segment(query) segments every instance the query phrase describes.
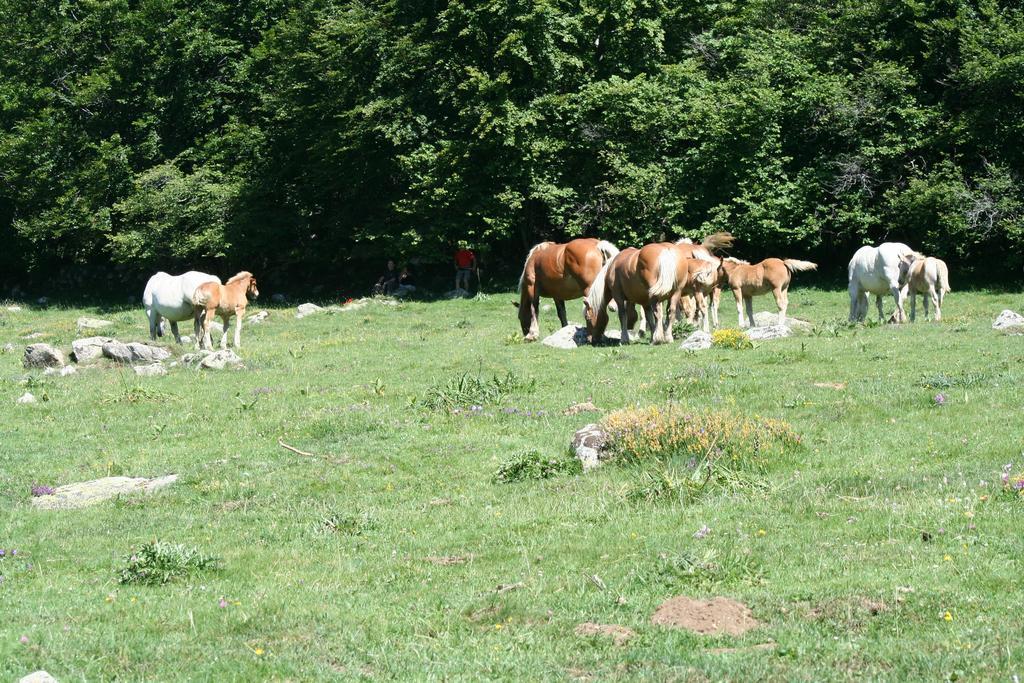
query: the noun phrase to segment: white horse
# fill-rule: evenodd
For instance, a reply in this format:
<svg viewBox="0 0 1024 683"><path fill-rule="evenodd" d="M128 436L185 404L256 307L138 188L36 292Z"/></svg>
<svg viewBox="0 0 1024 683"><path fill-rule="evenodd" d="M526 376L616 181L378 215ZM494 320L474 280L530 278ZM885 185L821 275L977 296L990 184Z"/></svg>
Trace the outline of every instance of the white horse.
<svg viewBox="0 0 1024 683"><path fill-rule="evenodd" d="M911 263L901 262L901 282L905 283L911 301L910 321L914 322L916 318L916 304L917 294L921 294L923 302L925 318L929 316L929 300L934 308L934 321L941 321L941 307L945 294L951 291L949 284L947 264L939 258L927 257L923 259L918 259Z"/></svg>
<svg viewBox="0 0 1024 683"><path fill-rule="evenodd" d="M905 322L906 316L903 305L904 297L903 286L900 280L901 263L908 267L921 255L903 243L883 243L877 247L863 246L855 253L848 266L850 305L849 321L863 321L867 315L869 293L875 295L880 322L885 322L881 298L886 294L891 294L896 302L895 322Z"/></svg>
<svg viewBox="0 0 1024 683"><path fill-rule="evenodd" d="M192 298L197 287L208 282L222 283L218 277L195 271L190 271L178 276L172 276L165 272L159 272L152 276L147 283L143 297L143 302L150 326L150 337L155 340L159 336L163 336L163 318L171 322L171 329L177 343L183 343L176 323L192 319L194 308Z"/></svg>

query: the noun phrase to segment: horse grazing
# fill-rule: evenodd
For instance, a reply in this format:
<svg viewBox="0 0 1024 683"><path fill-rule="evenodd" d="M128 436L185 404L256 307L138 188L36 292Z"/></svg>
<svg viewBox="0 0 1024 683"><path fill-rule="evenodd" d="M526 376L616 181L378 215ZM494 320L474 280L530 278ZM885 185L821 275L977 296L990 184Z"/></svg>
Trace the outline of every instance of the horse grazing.
<svg viewBox="0 0 1024 683"><path fill-rule="evenodd" d="M884 243L876 247L864 246L856 251L848 266L850 306L849 320L852 322L863 321L867 314L869 294L875 294L880 323L885 321L881 297L890 292L896 303L895 322L904 322L906 318L903 303L903 285L900 280L901 265L908 268L921 256L907 245L900 243Z"/></svg>
<svg viewBox="0 0 1024 683"><path fill-rule="evenodd" d="M588 333L593 344L597 344L602 338L608 323L607 308L613 300L616 304L621 328L621 344L629 344L629 330L636 321L636 304L644 308L652 345L672 341L671 324L674 310L665 317L661 303L677 300L690 278L689 259L672 243L656 243L646 245L640 249L628 248L606 263L591 286L586 303ZM714 280L714 269L708 263L695 276L705 280Z"/></svg>
<svg viewBox="0 0 1024 683"><path fill-rule="evenodd" d="M193 296L195 333L198 348L210 348L212 344L210 332L213 316L218 315L223 322L223 333L221 339L221 349L227 349L228 324L233 316L236 320L234 342L235 349L240 348L240 333L249 297L257 298L259 294L255 277L247 271L242 271L231 278L223 285L216 283L206 283L199 286Z"/></svg>
<svg viewBox="0 0 1024 683"><path fill-rule="evenodd" d="M181 275L173 276L165 272L158 272L149 279L144 290L143 301L150 328L150 337L154 340L159 336L163 337L163 319L170 321L172 332L178 345L183 343L176 323L193 318L194 305L192 301L196 288L205 283L220 284L220 279L213 275L195 271L189 271Z"/></svg>
<svg viewBox="0 0 1024 683"><path fill-rule="evenodd" d="M538 315L541 296L553 297L561 326L568 325L565 306L565 301L587 296L593 281L606 262L619 253L618 248L609 242L592 238L579 238L566 243L543 242L534 246L528 253L519 282L520 302L514 304L519 308L519 317L524 338L529 341L536 340L539 334Z"/></svg>
<svg viewBox="0 0 1024 683"><path fill-rule="evenodd" d="M697 286L702 288L702 294L711 299L701 312L696 300L696 295L694 291L684 292L675 309L680 319L684 314L691 325L698 321L707 332L708 326L706 315L709 307L711 314L711 323L716 329L718 325L718 310L720 295L718 285L714 282L708 285L695 284L690 287ZM735 239L729 232L718 232L706 236L700 244L696 244L689 238L680 239L675 243L682 253L684 257L706 261L714 264L716 270L721 266L721 259L712 252L731 247Z"/></svg>
<svg viewBox="0 0 1024 683"><path fill-rule="evenodd" d="M900 281L905 282L910 298L910 321L914 322L916 318L916 302L917 294L921 294L926 318L929 314L929 300L934 308L934 321L941 321L941 307L945 294L951 291L948 279L948 268L944 261L933 257L926 257L922 259L916 259L912 262L900 261Z"/></svg>
<svg viewBox="0 0 1024 683"><path fill-rule="evenodd" d="M788 301L788 291L793 273L817 269L816 263L793 259L768 258L752 266L748 262L729 257L723 260L720 272L722 285L732 290L737 306L739 327L743 327L745 306L747 327L754 325L752 298L757 295L762 295L772 291L779 310L779 325L785 324Z"/></svg>

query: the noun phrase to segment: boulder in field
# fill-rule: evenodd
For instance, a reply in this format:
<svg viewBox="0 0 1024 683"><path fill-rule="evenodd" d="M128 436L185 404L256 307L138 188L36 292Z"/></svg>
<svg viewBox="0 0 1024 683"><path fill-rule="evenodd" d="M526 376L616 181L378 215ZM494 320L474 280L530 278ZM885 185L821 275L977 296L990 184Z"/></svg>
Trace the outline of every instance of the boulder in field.
<svg viewBox="0 0 1024 683"><path fill-rule="evenodd" d="M581 461L584 471L599 467L607 458L605 447L607 440L607 434L599 424L592 423L584 426L574 433L571 446L577 458Z"/></svg>
<svg viewBox="0 0 1024 683"><path fill-rule="evenodd" d="M69 365L59 368L52 367L44 370L44 375L58 375L62 377L77 373L77 368L73 365Z"/></svg>
<svg viewBox="0 0 1024 683"><path fill-rule="evenodd" d="M200 361L200 367L204 369L222 370L228 368L238 368L242 366L242 360L232 349L227 349L211 353L203 357Z"/></svg>
<svg viewBox="0 0 1024 683"><path fill-rule="evenodd" d="M38 670L19 679L18 683L58 683L57 679L44 670Z"/></svg>
<svg viewBox="0 0 1024 683"><path fill-rule="evenodd" d="M309 315L317 313L323 310L323 308L313 303L305 303L298 306L297 309L296 318L300 319Z"/></svg>
<svg viewBox="0 0 1024 683"><path fill-rule="evenodd" d="M25 368L34 368L63 367L66 363L63 352L47 344L41 343L36 343L26 347L23 359L23 364Z"/></svg>
<svg viewBox="0 0 1024 683"><path fill-rule="evenodd" d="M246 318L246 323L253 324L257 324L262 322L266 320L270 315L269 311L264 310L258 312L251 315Z"/></svg>
<svg viewBox="0 0 1024 683"><path fill-rule="evenodd" d="M1015 333L1020 332L1024 332L1024 317L1014 311L1006 309L1002 311L992 324L992 329L997 330Z"/></svg>
<svg viewBox="0 0 1024 683"><path fill-rule="evenodd" d="M552 348L567 349L573 349L588 345L586 328L571 323L564 327L544 338L541 343ZM613 329L607 329L604 335L605 339L604 343L618 343L622 340L620 331L617 327ZM631 332L631 339L635 341L639 338L637 332Z"/></svg>
<svg viewBox="0 0 1024 683"><path fill-rule="evenodd" d="M779 314L766 311L762 311L754 314L754 323L755 327L766 327L775 326L780 324ZM783 324L788 327L794 332L810 332L813 328L813 324L808 321L787 316Z"/></svg>
<svg viewBox="0 0 1024 683"><path fill-rule="evenodd" d="M16 403L21 404L32 404L38 402L35 396L29 392L25 392L23 395L16 400Z"/></svg>
<svg viewBox="0 0 1024 683"><path fill-rule="evenodd" d="M712 339L710 334L701 330L696 330L687 339L682 342L679 349L690 351L696 351L710 349L712 346Z"/></svg>
<svg viewBox="0 0 1024 683"><path fill-rule="evenodd" d="M761 341L788 337L792 335L792 329L785 325L772 325L768 326L747 328L745 331L748 337L752 341Z"/></svg>
<svg viewBox="0 0 1024 683"><path fill-rule="evenodd" d="M103 345L116 340L107 337L95 336L73 340L71 344L72 348L72 355L75 361L80 364L92 362L98 360L103 357Z"/></svg>
<svg viewBox="0 0 1024 683"><path fill-rule="evenodd" d="M103 356L121 364L150 363L164 360L170 357L171 353L166 349L137 342L124 343L112 340L101 345Z"/></svg>

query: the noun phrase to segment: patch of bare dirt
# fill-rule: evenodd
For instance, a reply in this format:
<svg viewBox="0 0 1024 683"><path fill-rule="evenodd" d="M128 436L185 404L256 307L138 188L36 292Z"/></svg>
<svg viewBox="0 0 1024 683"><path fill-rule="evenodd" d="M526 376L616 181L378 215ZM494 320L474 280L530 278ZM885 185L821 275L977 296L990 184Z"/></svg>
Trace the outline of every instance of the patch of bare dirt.
<svg viewBox="0 0 1024 683"><path fill-rule="evenodd" d="M652 624L685 629L698 633L715 635L719 634L740 635L759 625L748 607L742 603L725 597L716 597L709 600L698 600L685 596L677 596L662 603L651 617Z"/></svg>
<svg viewBox="0 0 1024 683"><path fill-rule="evenodd" d="M807 612L807 618L811 620L820 620L824 619L854 624L863 616L876 616L889 610L888 604L880 600L858 596L834 600L815 606Z"/></svg>
<svg viewBox="0 0 1024 683"><path fill-rule="evenodd" d="M578 624L574 631L577 636L584 637L593 637L595 636L611 638L616 646L621 646L627 643L635 634L633 630L620 625L610 624L601 624L590 622Z"/></svg>
<svg viewBox="0 0 1024 683"><path fill-rule="evenodd" d="M592 402L588 401L585 402L573 404L563 411L563 415L570 416L585 412L602 412Z"/></svg>
<svg viewBox="0 0 1024 683"><path fill-rule="evenodd" d="M467 555L455 556L429 556L424 558L424 561L441 566L461 565L470 561L475 557L471 554Z"/></svg>

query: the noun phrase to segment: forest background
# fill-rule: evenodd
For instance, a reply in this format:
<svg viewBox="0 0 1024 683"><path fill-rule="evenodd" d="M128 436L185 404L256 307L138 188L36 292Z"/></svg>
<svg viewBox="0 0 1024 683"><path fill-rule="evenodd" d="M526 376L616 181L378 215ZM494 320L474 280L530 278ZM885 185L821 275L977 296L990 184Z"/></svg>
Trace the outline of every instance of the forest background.
<svg viewBox="0 0 1024 683"><path fill-rule="evenodd" d="M115 290L158 269L202 268L225 275L245 267L265 280L343 289L363 287L387 256L443 270L458 239L469 240L496 274L514 275L531 243L595 235L626 245L729 229L744 257L809 257L837 280L857 245L899 239L950 262L958 281L1008 285L1022 279L1024 248L1024 13L1017 2L994 0L766 0L680 3L655 0L507 0L486 2L413 0L80 0L0 0L0 288L40 283Z"/></svg>

